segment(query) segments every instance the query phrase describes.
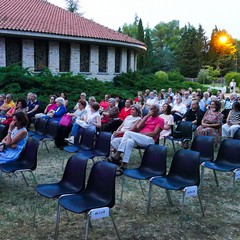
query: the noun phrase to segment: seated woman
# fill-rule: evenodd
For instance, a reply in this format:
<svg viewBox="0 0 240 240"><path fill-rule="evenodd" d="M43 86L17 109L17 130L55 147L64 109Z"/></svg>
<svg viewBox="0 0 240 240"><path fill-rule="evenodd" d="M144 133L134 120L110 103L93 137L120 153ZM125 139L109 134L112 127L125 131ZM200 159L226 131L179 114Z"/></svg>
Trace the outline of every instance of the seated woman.
<svg viewBox="0 0 240 240"><path fill-rule="evenodd" d="M105 111L102 112L102 116L101 123L102 125L101 130L104 131L106 130L109 125L113 122L114 118L117 118L119 113L119 111L118 107L115 106L115 100L114 98L110 98L108 101L109 106L108 107Z"/></svg>
<svg viewBox="0 0 240 240"><path fill-rule="evenodd" d="M114 150L117 150L121 142L122 138L122 137L126 131L133 131L135 130L138 123L141 119L140 114L141 116L141 113L140 106L136 104L130 107L130 115L127 116L123 122L113 134L112 137L111 144Z"/></svg>
<svg viewBox="0 0 240 240"><path fill-rule="evenodd" d="M56 101L56 106L54 110L50 110L47 115L50 119L50 121L55 121L60 122L60 121L62 117L66 112L65 101L62 97L58 97L57 99L56 97L55 103Z"/></svg>
<svg viewBox="0 0 240 240"><path fill-rule="evenodd" d="M46 107L44 111L44 114L46 114L50 111L55 109L56 107L57 106L55 101L56 97L55 95L50 95L49 103Z"/></svg>
<svg viewBox="0 0 240 240"><path fill-rule="evenodd" d="M94 102L90 104L90 111L82 117L78 117L73 125L69 138L65 138L65 142L66 141L72 144L77 143L79 142L79 138L82 134L85 128L91 128L96 131L96 129L101 127L101 117L99 111L100 106L99 103L95 102Z"/></svg>
<svg viewBox="0 0 240 240"><path fill-rule="evenodd" d="M19 158L20 154L25 146L27 141L28 135L27 131L25 127L27 126L28 122L28 118L25 112L18 112L13 115L13 119L9 126L8 134L7 135L1 142L6 144L6 148L4 152L0 152L0 164L8 162L17 160Z"/></svg>
<svg viewBox="0 0 240 240"><path fill-rule="evenodd" d="M186 105L182 103L182 98L180 96L176 96L176 99L174 104L172 108L172 114L174 118L174 122L177 122L182 120L183 116L187 111Z"/></svg>
<svg viewBox="0 0 240 240"><path fill-rule="evenodd" d="M27 101L24 99L19 99L14 107L11 108L6 114L6 120L3 121L2 124L7 125L9 125L11 122L13 118L13 115L18 112L25 112L26 114Z"/></svg>
<svg viewBox="0 0 240 240"><path fill-rule="evenodd" d="M221 135L221 129L223 117L221 111L220 113L221 103L218 101L211 101L210 108L211 109L207 110L203 117L201 124L196 130L195 132L195 136L202 135L213 136L215 139L215 143L219 142Z"/></svg>
<svg viewBox="0 0 240 240"><path fill-rule="evenodd" d="M160 133L159 139L160 137L160 139L164 139L165 137L170 135L172 132L172 128L174 124L174 119L171 113L171 106L169 104L165 103L164 105L163 103L162 110L162 114L159 116L164 119L164 128Z"/></svg>
<svg viewBox="0 0 240 240"><path fill-rule="evenodd" d="M60 124L58 128L57 138L56 136L55 143L56 145L60 150L63 149L64 146L67 145L64 139L67 138L72 128L73 124L74 124L76 119L79 118L83 117L87 112L87 110L85 109L87 102L84 100L80 99L78 102L78 109L73 113L67 113L68 116L72 117L72 124L71 124L68 126L62 126L60 121Z"/></svg>
<svg viewBox="0 0 240 240"><path fill-rule="evenodd" d="M61 96L64 100L64 104L67 109L68 106L68 102L69 104L67 94L63 92L60 94L60 98Z"/></svg>
<svg viewBox="0 0 240 240"><path fill-rule="evenodd" d="M222 136L225 137L233 137L235 132L240 128L240 104L239 102L235 102L232 107L234 108L229 112L226 122L222 127Z"/></svg>

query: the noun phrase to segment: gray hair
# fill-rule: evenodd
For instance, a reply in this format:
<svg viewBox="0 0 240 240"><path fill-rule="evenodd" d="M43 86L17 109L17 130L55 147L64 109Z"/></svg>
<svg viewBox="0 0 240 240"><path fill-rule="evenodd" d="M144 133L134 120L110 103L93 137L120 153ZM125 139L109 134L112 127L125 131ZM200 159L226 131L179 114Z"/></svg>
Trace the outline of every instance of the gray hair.
<svg viewBox="0 0 240 240"><path fill-rule="evenodd" d="M109 101L113 103L115 103L115 99L113 98L109 98L108 102Z"/></svg>
<svg viewBox="0 0 240 240"><path fill-rule="evenodd" d="M60 97L59 97L55 99L55 102L60 103L62 104L60 105L65 105L65 101L64 98Z"/></svg>

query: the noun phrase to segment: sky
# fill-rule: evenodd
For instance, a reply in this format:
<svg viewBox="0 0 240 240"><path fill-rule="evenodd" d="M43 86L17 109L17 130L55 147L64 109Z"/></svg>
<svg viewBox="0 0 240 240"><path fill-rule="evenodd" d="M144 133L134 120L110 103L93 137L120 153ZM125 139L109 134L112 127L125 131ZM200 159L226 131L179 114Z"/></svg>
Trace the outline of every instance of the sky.
<svg viewBox="0 0 240 240"><path fill-rule="evenodd" d="M144 28L149 26L152 30L158 23L163 22L167 23L173 20L179 20L181 27L189 23L196 28L201 24L206 33L206 37L210 38L212 30L216 27L220 30L225 30L234 38L240 40L240 15L239 11L240 7L240 0L234 0L227 1L223 0L79 0L80 9L79 10L85 18L91 19L96 22L112 29L116 30L124 25L124 23L130 24L134 23L135 15L142 19ZM66 9L66 0L47 0L49 2Z"/></svg>

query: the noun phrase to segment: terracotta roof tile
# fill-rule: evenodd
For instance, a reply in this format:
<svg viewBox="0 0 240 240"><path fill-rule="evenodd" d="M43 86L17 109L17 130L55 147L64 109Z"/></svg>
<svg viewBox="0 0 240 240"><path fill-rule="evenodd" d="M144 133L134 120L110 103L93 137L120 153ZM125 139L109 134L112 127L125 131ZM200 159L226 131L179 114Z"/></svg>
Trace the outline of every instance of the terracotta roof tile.
<svg viewBox="0 0 240 240"><path fill-rule="evenodd" d="M144 45L145 44L135 39L103 26L99 24L78 15L79 14L72 13L56 6L43 0L1 0L0 13L0 29L9 30L15 30L33 32L53 34L69 36L91 38L108 40L117 41L140 45Z"/></svg>

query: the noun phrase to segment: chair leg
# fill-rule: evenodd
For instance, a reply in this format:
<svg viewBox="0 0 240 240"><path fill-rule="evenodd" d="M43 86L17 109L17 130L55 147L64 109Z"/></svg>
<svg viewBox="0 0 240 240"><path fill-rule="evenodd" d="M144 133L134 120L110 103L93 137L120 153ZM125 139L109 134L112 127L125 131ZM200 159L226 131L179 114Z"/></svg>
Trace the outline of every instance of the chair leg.
<svg viewBox="0 0 240 240"><path fill-rule="evenodd" d="M58 204L57 211L56 220L55 227L55 231L54 240L57 240L58 238L59 223L60 219L60 212L61 208L60 204Z"/></svg>
<svg viewBox="0 0 240 240"><path fill-rule="evenodd" d="M123 192L124 182L125 178L123 174L122 177L122 183L121 190L120 203L122 203Z"/></svg>
<svg viewBox="0 0 240 240"><path fill-rule="evenodd" d="M205 170L203 165L201 165L201 169L200 178L200 188L203 187L204 179L204 170Z"/></svg>
<svg viewBox="0 0 240 240"><path fill-rule="evenodd" d="M116 225L112 215L110 211L110 216L115 229L118 239L120 240L120 236Z"/></svg>
<svg viewBox="0 0 240 240"><path fill-rule="evenodd" d="M183 193L183 196L181 208L180 222L180 225L182 229L183 215L184 210L185 196L185 190Z"/></svg>
<svg viewBox="0 0 240 240"><path fill-rule="evenodd" d="M35 207L34 205L35 209L34 210L33 223L34 228L36 226L35 222L36 220L36 216L38 201L38 195L39 195L36 190L35 195Z"/></svg>
<svg viewBox="0 0 240 240"><path fill-rule="evenodd" d="M175 154L176 150L175 145L173 140L172 139L172 144L174 152Z"/></svg>
<svg viewBox="0 0 240 240"><path fill-rule="evenodd" d="M147 216L149 213L150 208L152 193L152 184L150 181L149 186L148 196L147 209Z"/></svg>
<svg viewBox="0 0 240 240"><path fill-rule="evenodd" d="M30 172L33 178L36 185L37 185L37 181L35 176L33 172L30 170Z"/></svg>
<svg viewBox="0 0 240 240"><path fill-rule="evenodd" d="M20 171L25 182L28 187L29 185L23 172L21 171Z"/></svg>
<svg viewBox="0 0 240 240"><path fill-rule="evenodd" d="M89 239L88 238L89 222L90 222L90 214L87 214L86 225L85 238L85 240Z"/></svg>
<svg viewBox="0 0 240 240"><path fill-rule="evenodd" d="M139 182L141 189L143 195L145 196L143 189L143 187L140 179Z"/></svg>
<svg viewBox="0 0 240 240"><path fill-rule="evenodd" d="M213 170L215 181L218 188L219 185L216 172L217 171Z"/></svg>
<svg viewBox="0 0 240 240"><path fill-rule="evenodd" d="M174 206L174 205L171 198L170 192L167 188L166 190L166 194L170 205L173 206Z"/></svg>
<svg viewBox="0 0 240 240"><path fill-rule="evenodd" d="M200 195L198 192L198 198L201 209L202 212L202 216L205 217L204 211L201 200Z"/></svg>
<svg viewBox="0 0 240 240"><path fill-rule="evenodd" d="M138 149L139 151L140 158L142 159L143 156L142 155L141 149Z"/></svg>

